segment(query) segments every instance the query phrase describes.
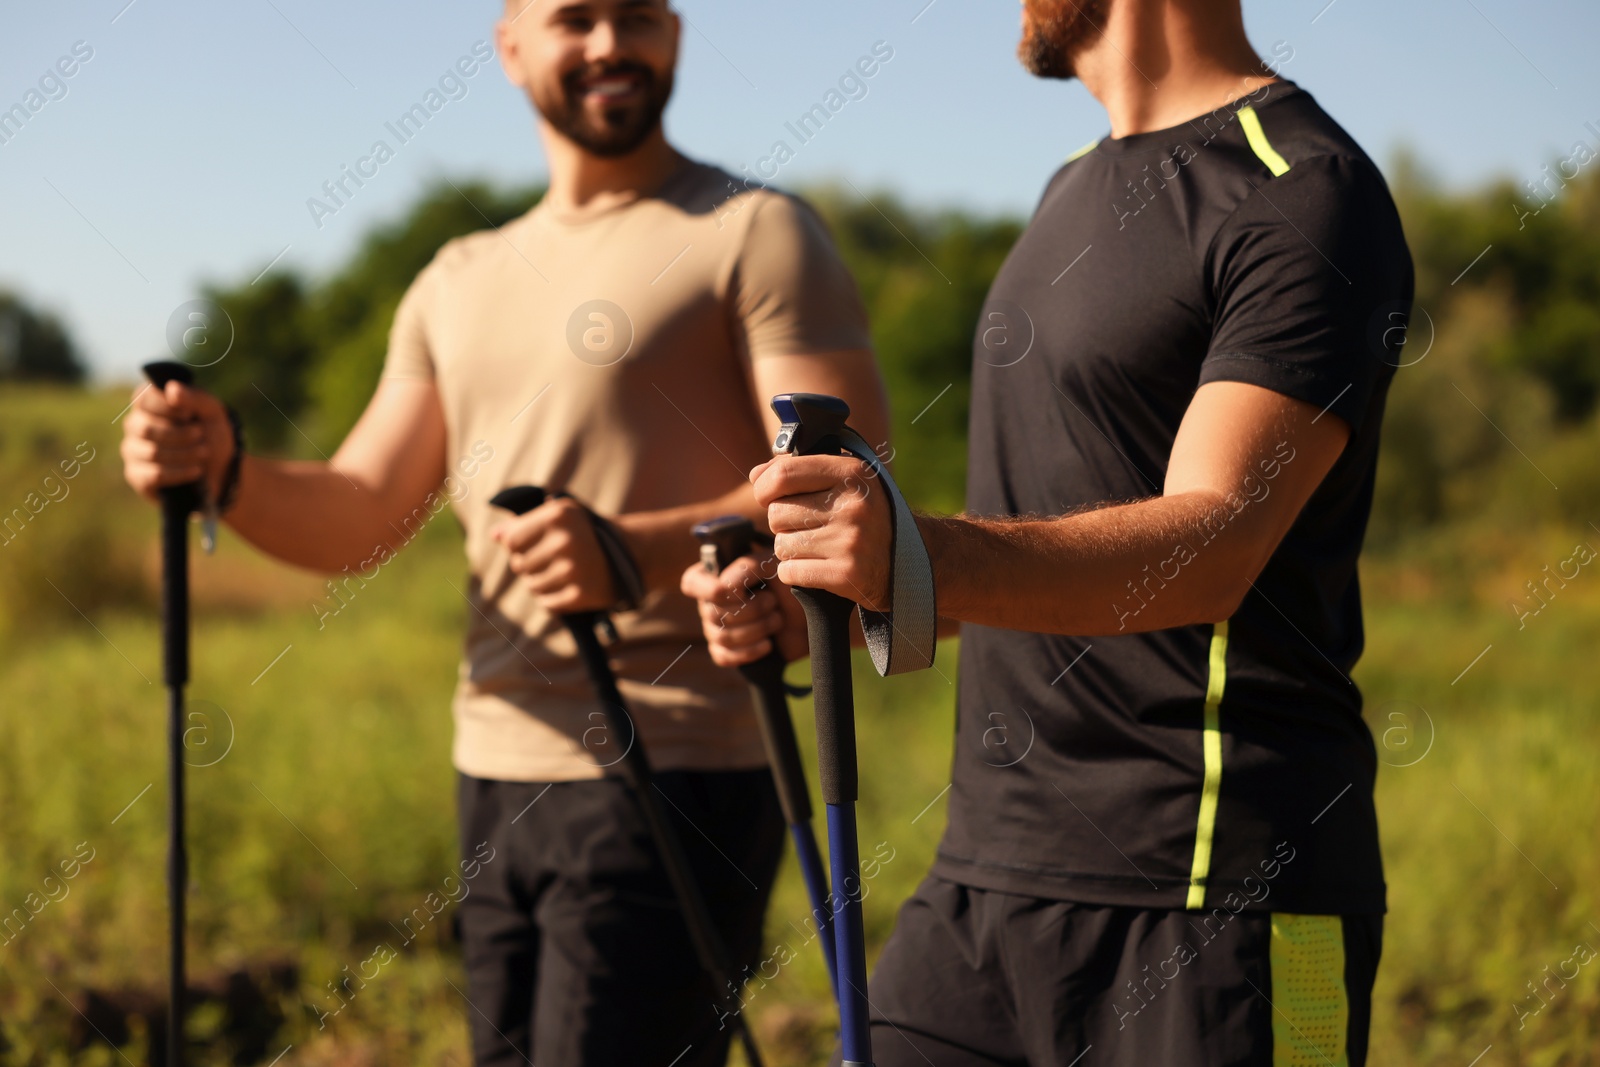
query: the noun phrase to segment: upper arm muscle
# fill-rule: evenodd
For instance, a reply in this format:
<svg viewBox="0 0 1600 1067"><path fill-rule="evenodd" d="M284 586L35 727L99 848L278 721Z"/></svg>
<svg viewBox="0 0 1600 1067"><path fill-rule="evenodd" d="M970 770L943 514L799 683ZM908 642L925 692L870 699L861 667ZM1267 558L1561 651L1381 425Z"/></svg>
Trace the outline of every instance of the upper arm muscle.
<svg viewBox="0 0 1600 1067"><path fill-rule="evenodd" d="M398 517L418 505L443 482L445 471L446 426L435 383L423 380L385 376L379 384L366 409L331 461L331 467L378 498L385 511Z"/></svg>
<svg viewBox="0 0 1600 1067"><path fill-rule="evenodd" d="M775 394L790 392L809 392L838 396L850 404L850 423L873 448L881 449L889 436L889 421L884 387L873 354L865 349L834 352L763 356L753 362L753 380L769 439L775 435L780 424L766 403Z"/></svg>
<svg viewBox="0 0 1600 1067"><path fill-rule="evenodd" d="M1251 384L1223 381L1205 384L1196 392L1177 433L1168 467L1164 496L1199 492L1249 501L1234 523L1242 529L1254 557L1253 580L1341 454L1350 435L1349 425L1337 416L1318 410L1315 406Z"/></svg>

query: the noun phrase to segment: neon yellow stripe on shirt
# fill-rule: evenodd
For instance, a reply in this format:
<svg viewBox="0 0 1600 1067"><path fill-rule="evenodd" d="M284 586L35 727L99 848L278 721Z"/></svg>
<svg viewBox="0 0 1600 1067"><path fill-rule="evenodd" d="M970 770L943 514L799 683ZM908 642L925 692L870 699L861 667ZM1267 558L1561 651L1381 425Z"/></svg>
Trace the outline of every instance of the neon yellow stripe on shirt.
<svg viewBox="0 0 1600 1067"><path fill-rule="evenodd" d="M1100 142L1096 139L1078 149L1067 157L1064 163L1069 163L1085 155L1097 147Z"/></svg>
<svg viewBox="0 0 1600 1067"><path fill-rule="evenodd" d="M1290 165L1273 147L1268 139L1258 116L1253 107L1246 106L1239 109L1237 114L1250 146L1259 159L1265 164L1274 177L1280 176L1290 170Z"/></svg>
<svg viewBox="0 0 1600 1067"><path fill-rule="evenodd" d="M1205 901L1206 883L1209 875L1222 770L1222 758L1220 728L1220 708L1226 681L1226 655L1228 640L1228 622L1224 621L1215 625L1210 645L1207 688L1205 697L1202 741L1204 771L1191 876L1186 905L1190 909L1203 908Z"/></svg>

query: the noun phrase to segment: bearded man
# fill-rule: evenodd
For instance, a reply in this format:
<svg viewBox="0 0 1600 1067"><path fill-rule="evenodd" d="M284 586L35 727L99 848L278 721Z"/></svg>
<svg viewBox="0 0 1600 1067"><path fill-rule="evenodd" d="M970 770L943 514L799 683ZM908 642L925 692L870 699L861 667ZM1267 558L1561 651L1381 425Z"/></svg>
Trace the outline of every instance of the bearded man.
<svg viewBox="0 0 1600 1067"><path fill-rule="evenodd" d="M974 345L967 514L917 520L933 565L939 615L961 622L959 695L948 825L930 874L903 908L871 980L872 1044L879 1067L1362 1065L1386 901L1373 794L1377 758L1350 673L1364 644L1356 563L1371 506L1382 411L1409 313L1414 271L1396 210L1378 169L1308 94L1264 65L1247 41L1238 0L1023 0L1022 62L1041 78L1077 78L1106 107L1112 132L1061 166L993 284ZM863 468L851 457L779 456L751 473L775 535L779 579L887 610L893 522L883 494L853 492ZM775 583L755 592L737 627L717 625L753 588L747 563L716 579L686 571L718 662L741 663L777 642L792 653L805 645L799 612Z"/></svg>
<svg viewBox="0 0 1600 1067"><path fill-rule="evenodd" d="M783 826L744 681L710 662L691 602L677 594L677 574L699 556L691 524L735 511L765 522L743 473L764 454L777 425L763 398L797 389L846 395L875 441L884 440L887 417L860 296L818 218L802 203L686 158L667 143L661 124L678 54L680 19L663 0L510 0L495 30L501 65L534 105L549 167L548 193L526 217L448 243L409 288L395 315L385 370L367 410L330 462L302 464L237 453L226 410L213 395L177 384L139 394L125 425L126 480L153 500L159 487L205 477L230 526L262 550L293 564L333 572L387 558L446 493L465 530L470 575L465 650L454 706L462 853L476 875L459 911L476 1064L716 1066L727 1058L726 991L715 989L700 967L636 798L613 772L626 746L642 743L723 939L741 972L758 966L763 915L782 848ZM619 639L608 647L637 737L611 737L559 615L612 607ZM524 482L564 490L612 522L637 565L637 588L618 588L584 507L560 497L516 519L489 506L495 490Z"/></svg>

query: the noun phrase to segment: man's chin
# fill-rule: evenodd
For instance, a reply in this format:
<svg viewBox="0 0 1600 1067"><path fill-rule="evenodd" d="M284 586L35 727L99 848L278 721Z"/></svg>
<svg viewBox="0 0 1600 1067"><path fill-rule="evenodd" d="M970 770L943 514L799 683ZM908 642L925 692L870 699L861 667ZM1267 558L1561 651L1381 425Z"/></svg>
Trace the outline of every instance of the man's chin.
<svg viewBox="0 0 1600 1067"><path fill-rule="evenodd" d="M1074 80L1077 75L1070 57L1051 43L1033 35L1028 35L1019 43L1017 54L1020 63L1027 72L1036 77L1055 80Z"/></svg>
<svg viewBox="0 0 1600 1067"><path fill-rule="evenodd" d="M581 135L572 137L583 149L591 154L602 158L615 159L627 156L639 149L646 141L655 128L642 131L584 131Z"/></svg>
<svg viewBox="0 0 1600 1067"><path fill-rule="evenodd" d="M544 120L555 130L590 154L606 158L626 156L641 146L659 126L660 116L647 102L637 105L592 111L580 101L568 98L560 111L539 106L538 101L533 101Z"/></svg>
<svg viewBox="0 0 1600 1067"><path fill-rule="evenodd" d="M574 139L595 155L612 158L628 155L642 145L654 130L657 123L642 116L625 114L606 117L609 121L586 121L576 130Z"/></svg>
<svg viewBox="0 0 1600 1067"><path fill-rule="evenodd" d="M1106 15L1104 0L1039 0L1031 4L1025 1L1021 39L1017 51L1019 61L1028 72L1039 78L1069 80L1077 77L1073 56L1100 36Z"/></svg>

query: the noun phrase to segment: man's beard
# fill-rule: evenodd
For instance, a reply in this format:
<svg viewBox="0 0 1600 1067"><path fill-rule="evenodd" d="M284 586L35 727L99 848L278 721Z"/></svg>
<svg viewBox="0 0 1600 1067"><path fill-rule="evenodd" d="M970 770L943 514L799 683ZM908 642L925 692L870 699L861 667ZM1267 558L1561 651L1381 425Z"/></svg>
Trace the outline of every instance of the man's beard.
<svg viewBox="0 0 1600 1067"><path fill-rule="evenodd" d="M632 152L656 129L673 89L673 74L669 71L663 80L642 63L621 62L614 64L579 68L562 77L562 98L550 106L534 101L543 118L555 129L585 150L602 157L619 157ZM584 82L599 76L620 73L637 74L641 79L645 97L642 103L605 108L600 124L591 120L584 107Z"/></svg>
<svg viewBox="0 0 1600 1067"><path fill-rule="evenodd" d="M1105 0L1024 0L1022 37L1018 47L1018 59L1030 73L1042 78L1071 79L1077 75L1071 58L1074 52L1097 37L1105 23Z"/></svg>

